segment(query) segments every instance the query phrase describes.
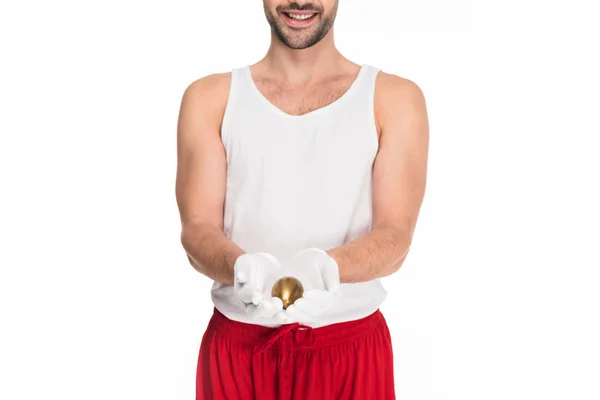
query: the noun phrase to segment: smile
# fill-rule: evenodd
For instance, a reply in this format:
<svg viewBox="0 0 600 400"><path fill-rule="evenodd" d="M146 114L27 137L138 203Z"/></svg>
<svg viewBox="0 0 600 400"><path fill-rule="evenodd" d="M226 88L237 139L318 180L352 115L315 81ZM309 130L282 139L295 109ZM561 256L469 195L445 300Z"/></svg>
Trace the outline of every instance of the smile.
<svg viewBox="0 0 600 400"><path fill-rule="evenodd" d="M289 25L294 26L306 26L310 24L315 18L319 14L316 12L303 12L287 11L281 13L283 17Z"/></svg>

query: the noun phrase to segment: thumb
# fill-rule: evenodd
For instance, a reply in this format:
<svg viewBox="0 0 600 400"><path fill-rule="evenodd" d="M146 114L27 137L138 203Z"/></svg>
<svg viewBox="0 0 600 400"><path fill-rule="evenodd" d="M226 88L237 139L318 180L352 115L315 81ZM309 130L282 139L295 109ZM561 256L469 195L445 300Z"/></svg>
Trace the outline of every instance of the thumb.
<svg viewBox="0 0 600 400"><path fill-rule="evenodd" d="M247 281L247 277L245 273L243 272L237 272L236 277L237 281L240 283L245 283Z"/></svg>
<svg viewBox="0 0 600 400"><path fill-rule="evenodd" d="M243 283L247 282L247 281L249 277L248 271L249 267L247 263L241 263L236 266L234 266L235 278L238 282Z"/></svg>

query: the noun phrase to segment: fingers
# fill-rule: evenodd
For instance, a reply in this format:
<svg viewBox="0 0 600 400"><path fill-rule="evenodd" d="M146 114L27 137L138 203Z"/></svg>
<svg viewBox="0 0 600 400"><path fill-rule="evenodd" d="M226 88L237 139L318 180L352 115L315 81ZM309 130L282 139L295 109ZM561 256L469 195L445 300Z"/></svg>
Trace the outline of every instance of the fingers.
<svg viewBox="0 0 600 400"><path fill-rule="evenodd" d="M287 308L289 313L289 308L293 306L293 312L299 312L313 317L332 307L336 302L338 297L336 294L326 290L312 289L304 292L303 297L295 301L293 305Z"/></svg>
<svg viewBox="0 0 600 400"><path fill-rule="evenodd" d="M248 303L244 305L247 314L252 318L270 319L276 324L286 324L294 322L306 323L311 321L323 312L333 306L339 296L326 290L317 289L313 289L305 292L302 298L298 299L284 310L282 300L276 297L270 297L264 296L258 304Z"/></svg>
<svg viewBox="0 0 600 400"><path fill-rule="evenodd" d="M273 321L277 324L285 324L289 323L289 318L287 314L286 310L282 310L274 314L273 317Z"/></svg>
<svg viewBox="0 0 600 400"><path fill-rule="evenodd" d="M263 299L263 296L261 292L257 290L253 290L252 295L251 301L254 305L258 305L260 304L262 299Z"/></svg>
<svg viewBox="0 0 600 400"><path fill-rule="evenodd" d="M285 311L286 315L285 316L285 323L290 323L294 322L305 323L311 320L311 316L305 312L300 308L297 307L298 301L301 299L298 299L295 303L287 307Z"/></svg>
<svg viewBox="0 0 600 400"><path fill-rule="evenodd" d="M276 297L271 297L271 300L276 310L277 309L279 311L283 309L283 302L280 298Z"/></svg>
<svg viewBox="0 0 600 400"><path fill-rule="evenodd" d="M292 313L299 311L303 313L312 316L316 315L323 309L318 301L312 301L308 299L304 298L300 298L294 303L294 307Z"/></svg>
<svg viewBox="0 0 600 400"><path fill-rule="evenodd" d="M258 262L250 258L246 258L244 261L239 263L235 269L235 277L234 284L238 293L238 297L245 303L251 303L255 305L259 304L263 297L264 278L264 274Z"/></svg>
<svg viewBox="0 0 600 400"><path fill-rule="evenodd" d="M243 283L247 282L248 278L249 278L250 266L248 263L243 262L238 265L237 265L235 278L238 282Z"/></svg>
<svg viewBox="0 0 600 400"><path fill-rule="evenodd" d="M248 283L239 284L238 289L238 296L242 302L257 305L260 303L263 298L263 291L261 285L255 285L253 281Z"/></svg>
<svg viewBox="0 0 600 400"><path fill-rule="evenodd" d="M251 285L244 283L245 284L240 284L238 288L238 296L243 303L254 303L253 300L253 293L254 295Z"/></svg>
<svg viewBox="0 0 600 400"><path fill-rule="evenodd" d="M271 301L273 304L276 311L272 317L274 322L277 324L286 324L290 322L289 316L286 309L285 311L283 308L283 303L281 299L277 297L273 297L272 296Z"/></svg>
<svg viewBox="0 0 600 400"><path fill-rule="evenodd" d="M283 304L280 299L276 298L265 298L257 304L250 303L245 305L246 312L250 317L255 318L272 318L276 315L283 311ZM283 319L284 315L278 315L279 318Z"/></svg>
<svg viewBox="0 0 600 400"><path fill-rule="evenodd" d="M261 307L259 302L259 305L255 305L251 303L247 303L249 304L244 304L245 310L247 315L251 318L262 318L264 311L263 307Z"/></svg>

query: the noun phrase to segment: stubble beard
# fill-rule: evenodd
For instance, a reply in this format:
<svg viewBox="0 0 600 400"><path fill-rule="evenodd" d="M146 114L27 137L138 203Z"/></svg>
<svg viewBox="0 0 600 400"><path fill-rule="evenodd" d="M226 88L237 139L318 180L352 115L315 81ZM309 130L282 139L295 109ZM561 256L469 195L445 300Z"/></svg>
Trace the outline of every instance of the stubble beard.
<svg viewBox="0 0 600 400"><path fill-rule="evenodd" d="M310 29L302 28L295 29L286 25L278 13L274 16L270 11L266 11L267 20L273 31L281 42L286 46L292 49L304 49L313 46L322 40L330 30L334 22L337 10L337 5L328 15L321 13L316 17L319 19L319 24L316 28L312 26ZM306 33L301 31L307 31Z"/></svg>

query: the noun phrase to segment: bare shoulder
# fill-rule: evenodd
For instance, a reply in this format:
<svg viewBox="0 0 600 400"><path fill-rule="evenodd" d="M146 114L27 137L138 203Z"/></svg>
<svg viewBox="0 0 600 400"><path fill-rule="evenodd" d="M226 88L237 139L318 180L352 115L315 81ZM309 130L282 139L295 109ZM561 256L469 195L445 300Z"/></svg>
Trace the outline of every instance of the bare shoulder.
<svg viewBox="0 0 600 400"><path fill-rule="evenodd" d="M188 109L204 119L208 119L213 122L219 122L223 115L227 101L231 82L231 72L224 72L210 74L200 78L190 83L186 88L183 95L181 105L182 111Z"/></svg>
<svg viewBox="0 0 600 400"><path fill-rule="evenodd" d="M423 92L418 84L411 80L397 75L382 71L377 75L376 92L376 97L384 107L394 105L389 103L397 103L398 101L405 102L424 101L424 96Z"/></svg>
<svg viewBox="0 0 600 400"><path fill-rule="evenodd" d="M182 222L186 223L195 220L208 221L216 227L222 227L222 213L226 176L226 158L224 148L220 138L220 128L224 108L227 100L230 77L228 72L208 75L196 80L188 85L183 95L177 126L177 162L176 195Z"/></svg>
<svg viewBox="0 0 600 400"><path fill-rule="evenodd" d="M227 94L230 85L231 77L231 72L223 72L221 73L213 73L195 80L188 85L185 91L186 94L200 95L200 96L208 94L213 95L221 93Z"/></svg>
<svg viewBox="0 0 600 400"><path fill-rule="evenodd" d="M424 94L422 90L418 84L411 80L397 75L381 71L377 77L375 95L375 111L378 124L379 132L385 131L388 126L393 125L400 119L404 120L414 118L427 118L426 111L426 104Z"/></svg>

